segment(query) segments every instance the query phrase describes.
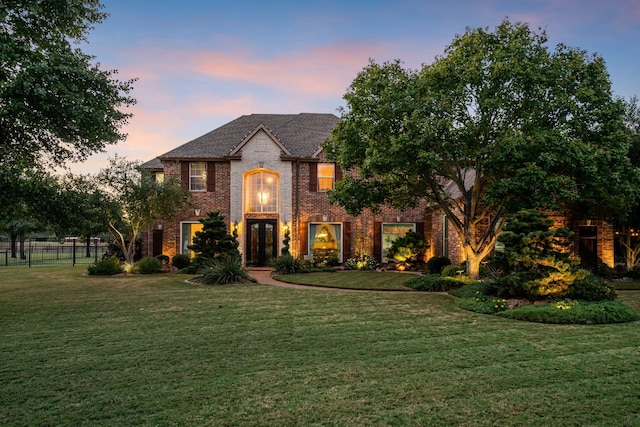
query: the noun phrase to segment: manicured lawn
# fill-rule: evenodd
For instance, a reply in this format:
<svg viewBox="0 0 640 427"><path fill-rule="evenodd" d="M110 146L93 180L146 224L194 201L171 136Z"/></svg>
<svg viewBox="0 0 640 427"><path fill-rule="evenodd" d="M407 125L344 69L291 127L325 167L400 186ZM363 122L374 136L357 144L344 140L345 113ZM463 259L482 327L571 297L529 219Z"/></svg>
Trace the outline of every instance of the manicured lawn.
<svg viewBox="0 0 640 427"><path fill-rule="evenodd" d="M416 275L408 273L364 271L347 271L343 272L325 273L326 272L296 274L278 275L274 277L278 280L289 283L346 289L376 290L393 291L414 291L403 284Z"/></svg>
<svg viewBox="0 0 640 427"><path fill-rule="evenodd" d="M450 295L419 293L354 293L282 288L259 285L208 287L184 283L185 276L176 275L103 278L83 276L84 268L0 268L0 425L21 426L52 425L197 425L537 425L541 426L640 425L640 323L588 326L560 326L517 322L461 311ZM620 292L621 301L640 310L640 291Z"/></svg>

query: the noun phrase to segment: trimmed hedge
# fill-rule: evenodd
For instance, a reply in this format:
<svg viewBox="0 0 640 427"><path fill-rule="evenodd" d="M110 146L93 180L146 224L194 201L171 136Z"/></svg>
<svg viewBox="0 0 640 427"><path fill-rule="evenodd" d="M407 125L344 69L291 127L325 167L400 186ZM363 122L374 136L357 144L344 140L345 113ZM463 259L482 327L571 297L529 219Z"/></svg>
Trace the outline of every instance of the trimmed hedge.
<svg viewBox="0 0 640 427"><path fill-rule="evenodd" d="M513 309L496 313L499 316L511 319L542 323L565 324L595 324L618 323L634 321L640 319L638 313L632 308L616 301L587 302L571 300L564 300L541 305L535 305L518 307Z"/></svg>
<svg viewBox="0 0 640 427"><path fill-rule="evenodd" d="M412 289L421 291L440 292L446 292L451 290L460 288L468 282L468 279L464 278L448 277L435 274L427 275L417 276L407 281L404 285Z"/></svg>

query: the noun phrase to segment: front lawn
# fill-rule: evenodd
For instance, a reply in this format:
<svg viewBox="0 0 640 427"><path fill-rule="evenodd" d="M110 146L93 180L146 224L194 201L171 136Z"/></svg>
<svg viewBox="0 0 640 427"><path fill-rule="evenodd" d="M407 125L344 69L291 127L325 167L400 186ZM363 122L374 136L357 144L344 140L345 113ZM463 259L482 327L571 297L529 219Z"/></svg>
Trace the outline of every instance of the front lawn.
<svg viewBox="0 0 640 427"><path fill-rule="evenodd" d="M577 326L534 324L472 313L456 308L456 299L449 295L412 292L353 293L282 288L262 285L205 286L186 283L184 275L137 275L125 277L87 277L79 268L0 268L0 425L21 426L54 425L94 426L141 425L221 426L226 425L537 425L541 426L632 425L640 424L640 368L638 323ZM620 300L640 310L640 291L620 292Z"/></svg>
<svg viewBox="0 0 640 427"><path fill-rule="evenodd" d="M316 286L346 289L372 290L383 291L412 291L413 289L403 285L416 274L393 272L359 271L338 271L332 273L322 272L278 275L274 276L274 279L288 283Z"/></svg>

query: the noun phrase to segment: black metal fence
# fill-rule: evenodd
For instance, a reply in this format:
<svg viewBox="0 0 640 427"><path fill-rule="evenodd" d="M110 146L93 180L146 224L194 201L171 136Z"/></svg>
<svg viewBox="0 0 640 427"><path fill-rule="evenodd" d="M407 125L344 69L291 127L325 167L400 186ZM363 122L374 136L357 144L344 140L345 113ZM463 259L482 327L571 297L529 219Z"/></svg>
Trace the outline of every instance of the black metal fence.
<svg viewBox="0 0 640 427"><path fill-rule="evenodd" d="M103 255L108 249L108 245L94 238L88 246L85 241L75 240L68 242L61 243L53 242L45 242L32 240L26 241L22 244L17 242L16 247L12 250L10 242L0 242L0 268L4 266L22 266L27 267L57 265L89 265L94 263L101 259Z"/></svg>

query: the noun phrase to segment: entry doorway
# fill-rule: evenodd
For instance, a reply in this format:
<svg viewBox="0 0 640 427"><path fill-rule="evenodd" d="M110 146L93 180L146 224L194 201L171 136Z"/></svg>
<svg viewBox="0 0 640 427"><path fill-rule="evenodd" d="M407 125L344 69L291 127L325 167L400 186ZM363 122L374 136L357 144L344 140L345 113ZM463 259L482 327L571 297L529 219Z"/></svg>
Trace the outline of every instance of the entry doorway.
<svg viewBox="0 0 640 427"><path fill-rule="evenodd" d="M581 226L579 229L579 256L583 265L591 267L596 267L598 264L597 237L597 226Z"/></svg>
<svg viewBox="0 0 640 427"><path fill-rule="evenodd" d="M247 226L246 249L246 265L257 267L267 266L271 260L275 258L277 253L277 221L273 220L247 220Z"/></svg>

